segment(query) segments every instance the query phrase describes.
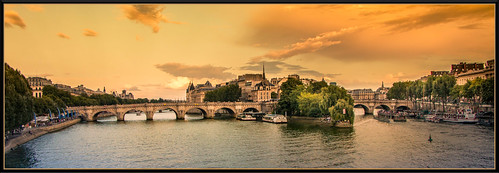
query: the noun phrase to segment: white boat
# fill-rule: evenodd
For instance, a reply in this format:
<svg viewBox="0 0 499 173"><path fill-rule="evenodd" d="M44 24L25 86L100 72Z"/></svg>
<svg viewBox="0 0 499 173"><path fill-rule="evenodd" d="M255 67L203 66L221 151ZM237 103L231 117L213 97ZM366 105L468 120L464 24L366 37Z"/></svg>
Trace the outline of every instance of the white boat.
<svg viewBox="0 0 499 173"><path fill-rule="evenodd" d="M274 123L287 123L287 119L286 116L278 114L269 114L265 115L262 119L262 121Z"/></svg>
<svg viewBox="0 0 499 173"><path fill-rule="evenodd" d="M464 109L466 110L461 110L456 113L458 114L445 114L442 119L446 122L459 123L476 123L478 122L478 118L477 118L475 113L473 113L471 109Z"/></svg>
<svg viewBox="0 0 499 173"><path fill-rule="evenodd" d="M256 121L256 117L253 117L252 114L244 113L243 114L239 114L236 118L236 119L244 121Z"/></svg>

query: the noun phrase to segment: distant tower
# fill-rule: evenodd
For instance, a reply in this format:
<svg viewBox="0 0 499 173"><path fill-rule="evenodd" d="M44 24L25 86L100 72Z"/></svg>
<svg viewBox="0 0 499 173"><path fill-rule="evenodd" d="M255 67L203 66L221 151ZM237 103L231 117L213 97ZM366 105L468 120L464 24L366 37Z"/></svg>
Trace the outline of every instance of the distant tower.
<svg viewBox="0 0 499 173"><path fill-rule="evenodd" d="M106 90L104 85L103 92L106 93Z"/></svg>
<svg viewBox="0 0 499 173"><path fill-rule="evenodd" d="M384 88L384 84L382 80L382 86L380 87Z"/></svg>
<svg viewBox="0 0 499 173"><path fill-rule="evenodd" d="M263 65L263 80L267 79L265 78L265 74L264 64L264 62Z"/></svg>

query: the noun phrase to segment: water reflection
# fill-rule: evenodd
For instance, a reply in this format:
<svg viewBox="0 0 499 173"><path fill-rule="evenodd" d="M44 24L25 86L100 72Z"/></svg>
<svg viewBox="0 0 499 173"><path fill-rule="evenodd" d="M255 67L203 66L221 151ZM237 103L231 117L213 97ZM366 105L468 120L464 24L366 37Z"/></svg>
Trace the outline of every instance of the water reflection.
<svg viewBox="0 0 499 173"><path fill-rule="evenodd" d="M15 148L15 152L9 152L9 158L11 158L12 159L5 163L5 167L10 168L30 168L34 166L37 161L35 154L36 154L30 147L25 145L18 146L20 147Z"/></svg>

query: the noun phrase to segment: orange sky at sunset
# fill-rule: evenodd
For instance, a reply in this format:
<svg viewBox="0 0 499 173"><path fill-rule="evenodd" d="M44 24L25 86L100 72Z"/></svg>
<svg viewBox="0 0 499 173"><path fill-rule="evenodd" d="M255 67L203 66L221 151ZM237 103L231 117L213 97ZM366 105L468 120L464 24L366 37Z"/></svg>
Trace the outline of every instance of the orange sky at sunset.
<svg viewBox="0 0 499 173"><path fill-rule="evenodd" d="M368 88L377 89L383 80L386 87L399 80L414 80L429 74L431 70L450 70L450 65L462 62L477 62L482 63L495 58L495 5L479 4L456 5L452 4L337 4L331 5L319 4L170 4L146 5L105 4L4 4L4 61L14 68L19 70L26 76L43 76L55 82L75 86L81 84L93 90L101 89L105 86L107 91L119 91L126 89L134 94L136 98L159 98L184 99L188 82L203 83L208 80L214 84L231 80L244 73L261 73L264 62L267 78L298 74L303 77L320 80L323 76L328 82L336 82L347 89Z"/></svg>

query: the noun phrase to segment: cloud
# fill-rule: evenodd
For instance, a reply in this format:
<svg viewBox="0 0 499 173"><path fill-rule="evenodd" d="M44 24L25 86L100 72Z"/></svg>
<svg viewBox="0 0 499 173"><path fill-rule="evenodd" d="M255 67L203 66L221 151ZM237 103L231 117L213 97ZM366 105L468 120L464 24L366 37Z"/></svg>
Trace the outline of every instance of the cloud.
<svg viewBox="0 0 499 173"><path fill-rule="evenodd" d="M142 41L143 39L138 35L136 35L136 40L138 41Z"/></svg>
<svg viewBox="0 0 499 173"><path fill-rule="evenodd" d="M84 29L83 35L84 34L86 36L97 36L98 34L98 33L90 29Z"/></svg>
<svg viewBox="0 0 499 173"><path fill-rule="evenodd" d="M6 27L13 27L14 25L18 26L23 29L25 29L26 25L23 20L19 15L17 12L10 10L4 12L4 22Z"/></svg>
<svg viewBox="0 0 499 173"><path fill-rule="evenodd" d="M23 5L29 10L35 12L40 12L44 10L45 9L41 6L43 5L37 5L32 4L28 5Z"/></svg>
<svg viewBox="0 0 499 173"><path fill-rule="evenodd" d="M409 16L395 19L384 22L385 25L391 27L391 31L398 32L404 32L415 29L418 29L434 25L446 23L456 21L462 22L464 20L480 20L492 18L494 17L494 5L450 5L448 6L437 6L433 8L427 12L422 12L416 13L422 15L413 16Z"/></svg>
<svg viewBox="0 0 499 173"><path fill-rule="evenodd" d="M160 5L122 5L120 6L126 17L131 20L134 20L148 26L152 27L154 33L156 33L160 30L159 24L162 22L167 23L171 23L180 24L180 22L169 21L166 17L161 14L161 13L164 9L165 8Z"/></svg>
<svg viewBox="0 0 499 173"><path fill-rule="evenodd" d="M137 86L133 86L129 84L126 84L125 87L126 90L129 91L141 91Z"/></svg>
<svg viewBox="0 0 499 173"><path fill-rule="evenodd" d="M162 86L169 89L183 89L187 88L188 85L190 81L189 78L185 77L176 77L176 78L168 80L168 81L163 83Z"/></svg>
<svg viewBox="0 0 499 173"><path fill-rule="evenodd" d="M279 61L261 61L257 62L248 62L247 65L240 67L241 70L248 70L258 72L262 72L263 65L265 65L265 72L268 73L276 74L281 72L284 70L298 70L305 69L302 67L297 65L293 65L289 64Z"/></svg>
<svg viewBox="0 0 499 173"><path fill-rule="evenodd" d="M250 62L246 64L249 64L241 67L239 68L242 70L248 70L262 73L262 65L265 64L265 72L267 73L276 74L284 72L284 73L295 74L295 73L300 75L317 77L321 78L324 77L330 79L337 77L337 76L341 74L328 74L319 72L314 70L310 70L298 65L287 64L287 63L280 61L262 61L258 62Z"/></svg>
<svg viewBox="0 0 499 173"><path fill-rule="evenodd" d="M313 70L302 70L297 72L300 76L304 75L302 76L312 76L320 78L322 77L330 79L336 78L336 77L341 74L329 74L321 73L317 71Z"/></svg>
<svg viewBox="0 0 499 173"><path fill-rule="evenodd" d="M266 55L259 56L252 58L252 61L259 61L265 58L275 60L284 60L297 55L307 53L316 52L316 51L329 46L342 43L339 41L335 41L329 40L346 33L351 32L357 29L356 27L351 27L349 28L344 28L339 31L335 31L323 33L314 37L309 38L304 41L295 43L288 46L284 49L271 51L265 54Z"/></svg>
<svg viewBox="0 0 499 173"><path fill-rule="evenodd" d="M178 63L167 63L163 64L157 64L156 67L162 71L170 74L177 77L185 77L197 79L207 78L214 79L227 79L234 78L236 75L233 74L225 71L229 70L229 68L223 67L217 67L210 65L197 66L193 65L186 65Z"/></svg>
<svg viewBox="0 0 499 173"><path fill-rule="evenodd" d="M69 39L71 38L67 35L63 33L57 33L57 37L58 36L62 38Z"/></svg>
<svg viewBox="0 0 499 173"><path fill-rule="evenodd" d="M478 23L474 23L472 24L471 24L459 26L459 29L480 29L484 28L481 26L484 24Z"/></svg>

